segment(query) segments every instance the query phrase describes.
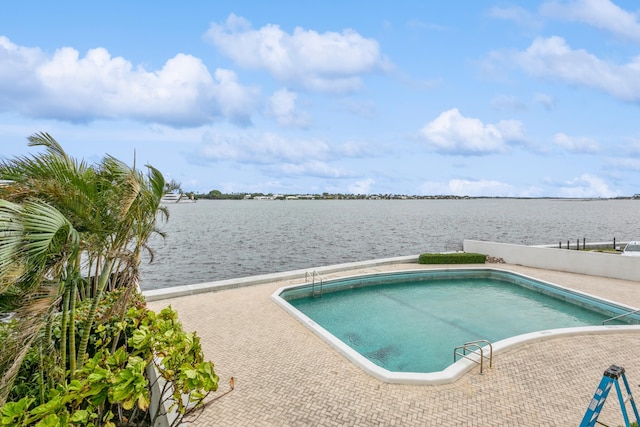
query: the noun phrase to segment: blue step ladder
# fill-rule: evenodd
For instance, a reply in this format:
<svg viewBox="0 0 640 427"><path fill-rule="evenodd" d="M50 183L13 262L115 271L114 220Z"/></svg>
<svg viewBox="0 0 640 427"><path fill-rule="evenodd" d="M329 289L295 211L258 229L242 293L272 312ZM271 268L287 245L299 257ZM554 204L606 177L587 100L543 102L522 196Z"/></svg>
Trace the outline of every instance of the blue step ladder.
<svg viewBox="0 0 640 427"><path fill-rule="evenodd" d="M626 377L624 368L612 364L604 373L601 381L597 389L579 426L582 427L592 427L596 425L598 418L603 407L612 385L615 385L621 410L625 421L625 427L630 427L629 419L626 408L626 402L630 401L637 423L640 417L637 409ZM627 396L625 400L623 396L619 381L620 376L622 378L626 391Z"/></svg>

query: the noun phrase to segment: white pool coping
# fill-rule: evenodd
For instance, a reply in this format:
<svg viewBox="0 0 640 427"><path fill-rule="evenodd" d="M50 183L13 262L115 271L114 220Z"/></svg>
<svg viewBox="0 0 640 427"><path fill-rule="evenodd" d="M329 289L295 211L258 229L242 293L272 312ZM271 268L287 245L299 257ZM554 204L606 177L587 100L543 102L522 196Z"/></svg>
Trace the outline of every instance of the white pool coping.
<svg viewBox="0 0 640 427"><path fill-rule="evenodd" d="M474 367L478 367L480 356L476 353L467 353L468 359L462 358L441 371L425 373L413 372L396 372L385 369L375 364L337 338L287 302L280 295L283 291L310 285L308 282L281 287L270 296L272 300L353 363L374 377L386 383L420 385L435 385L446 384L454 382ZM493 357L507 350L526 344L559 337L594 334L640 332L640 325L605 325L554 329L538 331L515 336L492 343ZM490 268L489 270L499 271L529 279L545 284L615 305L632 311L638 309L582 292L577 291L526 275L496 268ZM370 276L372 274L360 274L340 279ZM414 270L398 270L391 274L400 274ZM489 350L487 346L482 348L486 355ZM483 369L490 369L486 360ZM478 270L478 267L471 267L466 270ZM453 348L451 356L453 360ZM452 269L441 269L443 271Z"/></svg>
<svg viewBox="0 0 640 427"><path fill-rule="evenodd" d="M204 293L221 291L225 290L276 282L286 280L296 280L308 273L316 272L320 274L327 274L352 270L360 268L371 268L379 266L392 265L403 263L418 263L418 255L405 256L354 262L324 266L274 273L202 283L147 290L143 290L143 295L148 302L156 301Z"/></svg>

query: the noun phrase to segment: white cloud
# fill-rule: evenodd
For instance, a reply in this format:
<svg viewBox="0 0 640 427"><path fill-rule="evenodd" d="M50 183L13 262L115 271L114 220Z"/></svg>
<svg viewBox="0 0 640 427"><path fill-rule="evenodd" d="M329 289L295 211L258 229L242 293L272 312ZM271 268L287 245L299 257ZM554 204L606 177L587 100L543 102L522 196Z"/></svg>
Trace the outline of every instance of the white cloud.
<svg viewBox="0 0 640 427"><path fill-rule="evenodd" d="M22 96L30 96L33 87L37 86L36 76L34 70L45 61L45 56L39 49L19 46L14 44L6 37L0 35L0 102L0 108L5 108L14 104L18 103Z"/></svg>
<svg viewBox="0 0 640 427"><path fill-rule="evenodd" d="M334 147L334 151L337 156L342 157L357 158L375 155L375 153L379 151L379 148L375 146L370 143L359 142L355 141L348 141L343 144L339 146Z"/></svg>
<svg viewBox="0 0 640 427"><path fill-rule="evenodd" d="M600 148L597 142L589 138L583 137L572 137L562 133L556 133L553 139L555 144L563 148L567 151L573 153L586 153L590 154L597 153L600 149Z"/></svg>
<svg viewBox="0 0 640 427"><path fill-rule="evenodd" d="M219 117L224 117L232 121L245 124L249 122L258 93L257 89L240 85L233 71L218 69L212 76L200 59L189 55L179 54L167 61L161 69L147 72L142 66L135 67L132 63L121 57L112 57L105 48L90 49L83 58L76 49L68 47L58 49L53 56L46 56L39 50L17 46L4 37L0 37L0 90L4 108L18 111L28 117L48 118L73 122L86 122L98 119L127 119L136 121L161 123L176 126L196 126L210 122Z"/></svg>
<svg viewBox="0 0 640 427"><path fill-rule="evenodd" d="M495 18L511 21L523 27L530 28L537 28L541 26L541 24L539 20L527 10L519 6L510 6L506 7L492 7L489 11L488 16Z"/></svg>
<svg viewBox="0 0 640 427"><path fill-rule="evenodd" d="M618 194L614 191L610 190L605 182L601 179L595 176L585 173L578 177L572 179L561 184L559 189L561 197L581 198L598 197L607 198L616 197Z"/></svg>
<svg viewBox="0 0 640 427"><path fill-rule="evenodd" d="M623 65L618 65L607 62L582 49L576 50L571 49L563 38L555 36L547 38L536 38L525 51L509 54L493 53L492 57L504 63L514 64L533 76L563 81L573 85L580 85L602 90L621 100L636 102L640 101L640 56L635 57L629 62Z"/></svg>
<svg viewBox="0 0 640 427"><path fill-rule="evenodd" d="M368 145L353 142L349 142L335 147L318 138L287 138L275 133L267 132L248 131L223 133L208 131L204 135L198 148L191 156L192 163L201 164L212 162L231 162L266 166L271 171L275 171L289 175L307 175L337 178L352 177L356 175L352 170L331 166L327 163L338 159L363 157L371 154L374 150Z"/></svg>
<svg viewBox="0 0 640 427"><path fill-rule="evenodd" d="M540 9L541 15L572 21L583 22L603 30L605 30L622 37L628 39L638 42L640 41L640 25L637 14L628 12L619 7L609 0L576 0L565 3L560 3L556 1L551 1L543 4Z"/></svg>
<svg viewBox="0 0 640 427"><path fill-rule="evenodd" d="M362 85L361 76L367 74L386 69L389 65L386 59L381 55L379 45L374 39L366 38L351 29L345 29L342 33L332 32L319 33L315 31L296 27L292 33L285 32L277 25L267 25L257 30L252 29L250 23L244 18L231 14L223 24L212 24L205 37L221 51L242 67L267 70L279 81L312 90L342 93L359 89Z"/></svg>
<svg viewBox="0 0 640 427"><path fill-rule="evenodd" d="M330 166L324 162L318 161L310 161L297 164L286 164L276 167L278 171L287 175L300 175L333 178L340 178L351 177L355 175L352 171L342 168L336 168Z"/></svg>
<svg viewBox="0 0 640 427"><path fill-rule="evenodd" d="M508 197L523 196L523 194L518 194L516 188L509 184L498 181L481 179L482 180L458 179L452 179L447 182L425 182L419 188L420 193L424 195L449 195L479 197Z"/></svg>
<svg viewBox="0 0 640 427"><path fill-rule="evenodd" d="M503 140L507 142L515 142L522 143L526 142L526 138L524 134L525 130L523 123L518 120L501 120L494 126L498 129Z"/></svg>
<svg viewBox="0 0 640 427"><path fill-rule="evenodd" d="M328 156L330 148L324 141L317 139L287 139L272 133L249 133L251 134L235 135L209 134L205 136L205 140L197 155L200 160L219 161L231 161L264 164L283 162L298 163L324 159Z"/></svg>
<svg viewBox="0 0 640 427"><path fill-rule="evenodd" d="M375 181L370 178L369 179L358 181L352 184L348 187L350 194L362 195L371 194L371 188Z"/></svg>
<svg viewBox="0 0 640 427"><path fill-rule="evenodd" d="M214 100L223 116L229 118L231 121L242 124L248 124L250 121L250 116L255 107L259 94L259 90L254 87L249 87L243 86L239 83L236 75L233 71L224 69L216 69L214 74L215 80L214 84L210 87ZM201 107L206 108L206 106Z"/></svg>
<svg viewBox="0 0 640 427"><path fill-rule="evenodd" d="M297 94L286 89L280 89L273 94L270 98L267 105L267 114L272 117L274 117L281 126L288 127L294 127L305 128L309 126L310 120L305 113L298 111L296 106Z"/></svg>
<svg viewBox="0 0 640 427"><path fill-rule="evenodd" d="M521 122L514 120L504 120L495 124L484 124L479 119L463 117L456 107L442 113L434 120L423 127L420 132L420 136L432 147L438 152L450 154L473 155L481 155L506 151L508 142L521 142L525 141L524 132L524 127Z"/></svg>
<svg viewBox="0 0 640 427"><path fill-rule="evenodd" d="M512 186L508 184L492 180L476 180L454 179L449 182L449 187L453 194L475 196L514 196L514 190Z"/></svg>

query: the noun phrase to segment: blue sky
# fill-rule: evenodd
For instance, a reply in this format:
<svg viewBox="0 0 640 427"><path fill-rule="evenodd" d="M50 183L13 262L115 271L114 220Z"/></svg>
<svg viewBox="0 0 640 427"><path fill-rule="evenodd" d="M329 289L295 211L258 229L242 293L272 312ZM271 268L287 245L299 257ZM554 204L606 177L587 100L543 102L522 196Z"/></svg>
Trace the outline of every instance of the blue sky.
<svg viewBox="0 0 640 427"><path fill-rule="evenodd" d="M136 166L152 164L188 191L257 192L280 194L311 193L395 194L542 197L613 197L640 194L640 4L634 1L585 0L504 2L396 0L392 2L284 1L170 1L48 2L27 0L3 3L0 18L0 158L10 158L35 152L25 139L35 132L50 132L71 155L95 163L107 153Z"/></svg>

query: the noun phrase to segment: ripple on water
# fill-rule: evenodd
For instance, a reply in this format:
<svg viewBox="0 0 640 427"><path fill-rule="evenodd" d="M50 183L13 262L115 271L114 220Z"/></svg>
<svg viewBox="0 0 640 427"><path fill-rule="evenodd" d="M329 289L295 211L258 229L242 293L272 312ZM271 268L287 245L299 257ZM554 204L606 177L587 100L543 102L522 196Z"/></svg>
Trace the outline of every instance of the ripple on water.
<svg viewBox="0 0 640 427"><path fill-rule="evenodd" d="M464 238L522 244L553 244L585 238L590 241L630 240L636 238L638 200L595 200L587 201L540 199L474 199L469 200L391 200L317 201L199 201L194 204L170 205L170 221L159 226L168 235L164 242L157 237L148 242L155 253L154 263L141 265L141 285L143 289L153 289L315 267L326 265L431 252L461 250Z"/></svg>

